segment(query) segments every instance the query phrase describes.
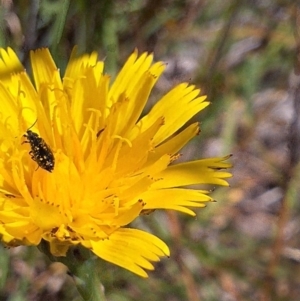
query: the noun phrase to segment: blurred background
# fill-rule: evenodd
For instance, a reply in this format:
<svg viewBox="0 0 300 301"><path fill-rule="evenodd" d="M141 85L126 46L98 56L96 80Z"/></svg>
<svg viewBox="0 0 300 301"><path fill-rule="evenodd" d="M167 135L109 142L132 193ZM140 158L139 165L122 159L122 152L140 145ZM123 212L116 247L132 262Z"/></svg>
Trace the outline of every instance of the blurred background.
<svg viewBox="0 0 300 301"><path fill-rule="evenodd" d="M238 300L281 301L300 301L300 211L299 194L300 172L299 162L300 148L300 81L299 77L300 11L296 1L282 0L185 0L90 0L39 0L23 1L2 0L0 14L0 47L12 46L30 72L28 59L30 50L49 46L62 76L73 46L78 45L79 53L97 51L106 64L106 71L114 76L133 50L154 52L155 60L165 61L168 65L152 94L149 105L144 113L165 93L176 84L186 81L198 85L212 104L191 121L201 121L201 134L182 150L184 160L232 154L234 176L230 181L231 188L214 188L213 196L217 201L200 210L195 218L178 213L157 211L138 220L135 225L148 230L168 243L172 256L162 260L146 280L116 266L101 261L99 273L109 301L202 301L234 301ZM66 273L66 268L60 264L51 262L35 248L23 247L8 249L0 246L0 301L81 300L71 278Z"/></svg>

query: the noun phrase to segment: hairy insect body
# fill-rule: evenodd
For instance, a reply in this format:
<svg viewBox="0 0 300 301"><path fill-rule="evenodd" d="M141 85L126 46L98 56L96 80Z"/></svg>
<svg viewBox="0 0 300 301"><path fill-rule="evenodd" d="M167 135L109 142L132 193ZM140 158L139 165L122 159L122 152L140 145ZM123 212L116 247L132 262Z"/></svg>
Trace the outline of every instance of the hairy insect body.
<svg viewBox="0 0 300 301"><path fill-rule="evenodd" d="M37 162L38 166L48 171L48 172L52 172L54 168L55 163L55 159L52 151L48 145L46 143L43 138L39 137L39 135L30 130L26 130L26 134L23 135L27 140L22 143L29 143L31 148L30 152L29 153L34 161Z"/></svg>

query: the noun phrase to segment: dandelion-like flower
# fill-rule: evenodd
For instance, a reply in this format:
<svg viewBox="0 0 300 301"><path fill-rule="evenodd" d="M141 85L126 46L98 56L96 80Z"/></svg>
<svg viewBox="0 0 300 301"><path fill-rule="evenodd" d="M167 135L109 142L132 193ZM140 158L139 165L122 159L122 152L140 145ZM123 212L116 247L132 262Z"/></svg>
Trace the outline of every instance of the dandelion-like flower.
<svg viewBox="0 0 300 301"><path fill-rule="evenodd" d="M103 72L104 63L97 60L97 53L77 57L74 49L63 79L47 48L31 52L31 60L33 83L14 52L9 48L0 52L2 59L0 63L0 170L0 232L2 241L8 246L27 245L39 245L43 240L49 243L51 253L55 256L65 256L71 246L80 245L90 250L101 258L144 277L148 276L145 270L153 270L151 262L159 260L161 256L169 255L169 249L163 241L152 234L127 226L142 213L158 209L171 209L194 215L190 207L204 207L207 202L212 200L207 191L182 188L187 185L203 184L228 185L226 181L230 174L221 170L231 165L223 161L228 158L211 158L176 164L179 150L199 132L198 124L194 123L183 129L184 124L193 116L206 107L208 103L195 87L186 83L179 84L158 101L147 115L140 117L152 89L165 67L162 62L153 63L153 56L145 53L139 56L135 50L111 85L109 76Z"/></svg>

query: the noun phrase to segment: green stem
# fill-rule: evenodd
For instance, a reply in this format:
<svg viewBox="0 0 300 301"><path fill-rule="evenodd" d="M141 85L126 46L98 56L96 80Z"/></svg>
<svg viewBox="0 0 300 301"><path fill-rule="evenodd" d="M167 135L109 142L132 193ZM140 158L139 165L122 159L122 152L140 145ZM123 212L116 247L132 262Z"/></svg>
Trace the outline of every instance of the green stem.
<svg viewBox="0 0 300 301"><path fill-rule="evenodd" d="M105 72L113 76L115 76L117 72L117 65L119 54L118 36L118 32L117 20L115 13L115 5L114 1L108 0L103 1L103 8L102 12L103 16L102 41L102 43L106 53L105 66Z"/></svg>
<svg viewBox="0 0 300 301"><path fill-rule="evenodd" d="M99 279L99 275L97 272L97 268L96 259L91 255L90 251L82 247L77 246L73 248L68 251L67 256L63 257L55 257L50 253L48 243L43 240L39 246L40 251L47 255L51 261L56 262L60 262L64 264L68 267L70 273L83 300L88 301L104 301L106 300L104 292L104 288Z"/></svg>
<svg viewBox="0 0 300 301"><path fill-rule="evenodd" d="M95 260L89 259L82 264L78 265L76 269L72 271L72 276L79 292L85 301L99 301L106 300L104 293L104 289L100 281L97 273L96 268Z"/></svg>

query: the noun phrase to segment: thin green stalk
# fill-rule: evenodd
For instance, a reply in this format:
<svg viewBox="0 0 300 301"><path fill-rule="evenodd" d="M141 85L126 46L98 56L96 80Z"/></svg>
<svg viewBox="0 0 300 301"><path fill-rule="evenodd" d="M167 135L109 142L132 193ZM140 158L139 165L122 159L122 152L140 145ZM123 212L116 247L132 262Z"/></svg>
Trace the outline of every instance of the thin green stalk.
<svg viewBox="0 0 300 301"><path fill-rule="evenodd" d="M82 247L77 246L73 248L68 251L67 256L63 257L55 257L50 253L48 243L43 241L39 246L39 248L42 252L48 256L51 261L56 262L60 262L64 264L68 267L70 276L72 277L76 285L77 289L84 301L106 301L103 285L101 284L97 270L96 258L91 255L90 251Z"/></svg>

